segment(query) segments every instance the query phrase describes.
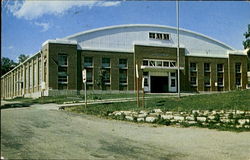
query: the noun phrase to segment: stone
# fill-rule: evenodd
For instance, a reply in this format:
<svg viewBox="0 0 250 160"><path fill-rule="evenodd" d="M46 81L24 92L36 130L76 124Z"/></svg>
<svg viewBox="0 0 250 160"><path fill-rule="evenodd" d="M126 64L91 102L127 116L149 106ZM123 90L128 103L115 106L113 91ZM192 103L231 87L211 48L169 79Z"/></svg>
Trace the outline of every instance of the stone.
<svg viewBox="0 0 250 160"><path fill-rule="evenodd" d="M172 112L169 111L165 112L165 114L172 115L174 113Z"/></svg>
<svg viewBox="0 0 250 160"><path fill-rule="evenodd" d="M197 121L205 122L206 121L206 117L197 117Z"/></svg>
<svg viewBox="0 0 250 160"><path fill-rule="evenodd" d="M198 113L199 115L200 111L198 110L192 110L193 115L194 113Z"/></svg>
<svg viewBox="0 0 250 160"><path fill-rule="evenodd" d="M185 119L185 117L179 116L173 116L174 119L178 121L184 121Z"/></svg>
<svg viewBox="0 0 250 160"><path fill-rule="evenodd" d="M144 118L137 118L137 122L143 122L144 120Z"/></svg>
<svg viewBox="0 0 250 160"><path fill-rule="evenodd" d="M119 116L123 113L119 111L116 111L112 113L116 116Z"/></svg>
<svg viewBox="0 0 250 160"><path fill-rule="evenodd" d="M138 114L137 117L140 118L144 118L148 115L144 113L140 114Z"/></svg>
<svg viewBox="0 0 250 160"><path fill-rule="evenodd" d="M207 116L207 114L208 116L210 112L207 110L205 110L203 114Z"/></svg>
<svg viewBox="0 0 250 160"><path fill-rule="evenodd" d="M131 115L132 112L130 111L122 111L122 114L123 112L126 116Z"/></svg>
<svg viewBox="0 0 250 160"><path fill-rule="evenodd" d="M229 123L231 121L229 119L225 118L221 118L220 121L224 123Z"/></svg>
<svg viewBox="0 0 250 160"><path fill-rule="evenodd" d="M243 124L249 123L249 119L239 119L238 122L240 125L245 125Z"/></svg>
<svg viewBox="0 0 250 160"><path fill-rule="evenodd" d="M125 119L128 120L133 121L135 119L131 116L125 116Z"/></svg>
<svg viewBox="0 0 250 160"><path fill-rule="evenodd" d="M154 109L153 111L156 113L162 113L162 110L160 109Z"/></svg>
<svg viewBox="0 0 250 160"><path fill-rule="evenodd" d="M250 125L244 125L244 128L250 128Z"/></svg>
<svg viewBox="0 0 250 160"><path fill-rule="evenodd" d="M142 110L138 113L141 114L148 114L148 112L143 110Z"/></svg>
<svg viewBox="0 0 250 160"><path fill-rule="evenodd" d="M213 120L215 119L215 116L214 115L210 115L209 117L208 115L208 119Z"/></svg>
<svg viewBox="0 0 250 160"><path fill-rule="evenodd" d="M157 117L161 114L159 113L149 113L149 116L152 117Z"/></svg>
<svg viewBox="0 0 250 160"><path fill-rule="evenodd" d="M190 121L194 121L194 117L192 116L188 116L187 115L186 120Z"/></svg>
<svg viewBox="0 0 250 160"><path fill-rule="evenodd" d="M148 122L154 122L158 119L155 117L146 117L145 121Z"/></svg>
<svg viewBox="0 0 250 160"><path fill-rule="evenodd" d="M161 115L161 118L167 120L173 119L173 115Z"/></svg>
<svg viewBox="0 0 250 160"><path fill-rule="evenodd" d="M198 122L194 121L189 121L186 123L191 124L196 124Z"/></svg>
<svg viewBox="0 0 250 160"><path fill-rule="evenodd" d="M246 112L238 110L237 109L236 114L244 114Z"/></svg>

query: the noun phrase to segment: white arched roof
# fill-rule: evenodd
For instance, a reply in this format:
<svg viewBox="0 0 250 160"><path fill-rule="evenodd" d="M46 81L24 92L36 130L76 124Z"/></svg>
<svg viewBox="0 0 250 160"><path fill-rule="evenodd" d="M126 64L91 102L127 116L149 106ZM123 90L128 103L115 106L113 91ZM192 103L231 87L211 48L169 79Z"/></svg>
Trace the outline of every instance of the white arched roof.
<svg viewBox="0 0 250 160"><path fill-rule="evenodd" d="M175 27L166 26L162 25L146 24L128 24L124 25L111 26L95 29L90 30L78 33L59 39L54 41L61 42L69 42L78 44L78 49L87 50L87 49L92 50L123 51L122 52L134 52L134 45L138 44L139 45L159 46L172 47L177 47L177 36ZM180 29L180 47L184 47L186 50L186 55L201 56L224 57L228 55L228 51L233 51L234 49L226 44L205 35L188 30L184 29ZM148 37L149 32L162 33L166 33L170 34L170 40L161 40L151 39Z"/></svg>

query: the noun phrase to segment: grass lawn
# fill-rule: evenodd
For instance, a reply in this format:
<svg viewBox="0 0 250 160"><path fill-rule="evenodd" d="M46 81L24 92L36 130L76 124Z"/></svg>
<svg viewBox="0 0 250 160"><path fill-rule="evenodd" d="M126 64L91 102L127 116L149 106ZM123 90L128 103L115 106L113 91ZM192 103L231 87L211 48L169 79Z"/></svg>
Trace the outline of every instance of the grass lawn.
<svg viewBox="0 0 250 160"><path fill-rule="evenodd" d="M96 115L102 115L104 116L111 112L115 111L124 110L131 110L135 111L142 110L149 110L158 108L164 111L168 110L175 111L180 111L203 110L219 110L223 109L228 110L234 109L243 110L250 110L250 90L244 90L242 91L234 91L225 93L209 94L197 95L187 96L179 98L174 97L164 98L152 98L145 101L145 108L139 107L138 109L136 102L127 102L117 103L103 104L89 105L86 110L83 106L77 106L65 109L67 110L80 113L84 113Z"/></svg>
<svg viewBox="0 0 250 160"><path fill-rule="evenodd" d="M20 97L12 99L6 99L6 101L19 101L25 103L54 103L61 104L65 102L70 102L74 101L75 102L84 101L84 95L80 95L82 96L53 96L33 99L31 98L22 98ZM134 98L136 97L135 93L121 93L119 94L87 94L87 100L101 100L108 99L125 98ZM166 96L166 94L146 94L145 97L163 96ZM174 95L170 95L168 96L172 96Z"/></svg>

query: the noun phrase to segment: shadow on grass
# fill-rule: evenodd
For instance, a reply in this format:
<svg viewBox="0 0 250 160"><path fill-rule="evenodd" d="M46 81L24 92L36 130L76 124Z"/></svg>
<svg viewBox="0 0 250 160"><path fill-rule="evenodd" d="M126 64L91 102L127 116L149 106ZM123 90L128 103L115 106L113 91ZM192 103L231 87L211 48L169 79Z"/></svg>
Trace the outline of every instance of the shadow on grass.
<svg viewBox="0 0 250 160"><path fill-rule="evenodd" d="M0 109L2 110L3 109L16 108L20 108L29 107L34 103L12 103L10 104L6 104L2 106L1 107Z"/></svg>

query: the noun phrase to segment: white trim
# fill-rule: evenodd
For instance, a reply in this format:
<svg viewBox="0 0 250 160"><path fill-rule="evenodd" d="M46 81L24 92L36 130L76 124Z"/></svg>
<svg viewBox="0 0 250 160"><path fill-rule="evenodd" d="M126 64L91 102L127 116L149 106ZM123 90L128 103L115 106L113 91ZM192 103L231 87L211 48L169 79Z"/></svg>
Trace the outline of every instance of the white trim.
<svg viewBox="0 0 250 160"><path fill-rule="evenodd" d="M58 39L54 39L56 40L49 40L45 41L42 45L42 47L49 43L53 43L64 44L70 44L77 45L77 41L73 40Z"/></svg>

